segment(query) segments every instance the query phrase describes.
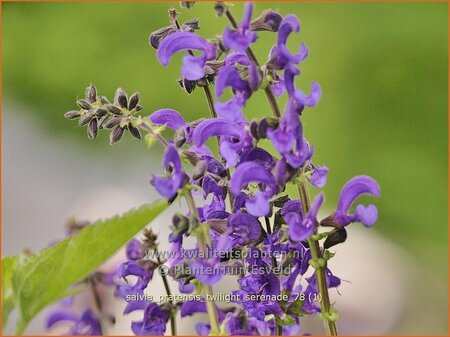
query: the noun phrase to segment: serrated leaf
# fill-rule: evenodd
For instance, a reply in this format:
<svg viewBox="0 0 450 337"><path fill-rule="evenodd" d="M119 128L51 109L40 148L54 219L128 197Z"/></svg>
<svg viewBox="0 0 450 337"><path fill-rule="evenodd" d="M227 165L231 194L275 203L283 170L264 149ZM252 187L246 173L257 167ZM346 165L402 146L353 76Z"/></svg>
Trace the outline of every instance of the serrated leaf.
<svg viewBox="0 0 450 337"><path fill-rule="evenodd" d="M121 216L117 216L106 220L100 220L84 228L76 234L67 238L29 258L23 263L18 266L12 280L13 291L16 305L20 316L17 322L16 333L20 335L34 316L48 304L65 297L69 294L69 287L81 281L116 252L153 219L165 209L166 204L163 200L151 205L144 205L137 209L132 210Z"/></svg>
<svg viewBox="0 0 450 337"><path fill-rule="evenodd" d="M2 332L6 327L9 315L14 308L14 299L13 295L12 282L13 276L16 270L17 262L17 258L14 256L9 256L2 258L2 287L1 291L2 305Z"/></svg>

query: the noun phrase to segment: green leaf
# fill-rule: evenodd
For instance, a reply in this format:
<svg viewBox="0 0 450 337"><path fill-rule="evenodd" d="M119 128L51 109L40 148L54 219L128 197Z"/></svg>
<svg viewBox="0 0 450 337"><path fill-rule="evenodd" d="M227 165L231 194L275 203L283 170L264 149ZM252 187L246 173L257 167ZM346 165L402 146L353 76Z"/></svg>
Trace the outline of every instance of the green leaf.
<svg viewBox="0 0 450 337"><path fill-rule="evenodd" d="M70 294L69 287L81 281L104 262L153 219L165 209L166 204L163 200L151 205L144 205L137 209L132 210L121 216L117 216L110 219L98 221L91 225L84 228L75 235L69 237L31 257L19 265L13 279L13 287L16 307L18 308L20 316L17 322L16 333L21 334L32 318L47 305Z"/></svg>
<svg viewBox="0 0 450 337"><path fill-rule="evenodd" d="M285 326L295 325L296 323L294 319L291 316L287 315L283 319L277 316L275 316L276 322L278 325Z"/></svg>
<svg viewBox="0 0 450 337"><path fill-rule="evenodd" d="M17 264L17 258L14 256L9 256L2 258L2 287L1 291L2 303L2 332L6 327L9 315L14 308L14 299L13 295L12 282L13 276L15 272Z"/></svg>

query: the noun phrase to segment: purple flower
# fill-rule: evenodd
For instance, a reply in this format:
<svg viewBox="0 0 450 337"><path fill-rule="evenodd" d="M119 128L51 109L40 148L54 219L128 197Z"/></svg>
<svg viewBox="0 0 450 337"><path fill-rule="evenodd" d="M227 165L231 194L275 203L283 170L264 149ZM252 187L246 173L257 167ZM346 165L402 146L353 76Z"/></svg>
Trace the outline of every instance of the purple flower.
<svg viewBox="0 0 450 337"><path fill-rule="evenodd" d="M257 219L251 215L246 213L238 212L228 217L227 228L227 234L232 240L232 247L239 245L239 246L243 246L247 244L252 241L259 239L261 232L261 227Z"/></svg>
<svg viewBox="0 0 450 337"><path fill-rule="evenodd" d="M152 113L149 118L153 124L158 125L166 125L170 129L176 131L183 127L187 127L188 125L180 113L175 110L171 109L161 109Z"/></svg>
<svg viewBox="0 0 450 337"><path fill-rule="evenodd" d="M252 30L251 32L250 26L253 8L253 4L250 2L245 3L244 16L241 23L237 29L233 31L230 27L225 28L223 35L223 43L225 47L237 51L245 51L250 45L250 44L256 42L257 36Z"/></svg>
<svg viewBox="0 0 450 337"><path fill-rule="evenodd" d="M321 96L321 90L320 85L316 82L312 82L310 94L306 95L302 90L295 88L295 76L299 76L300 72L297 68L291 68L285 70L284 76L285 86L287 91L290 98L289 103L289 108L299 114L303 111L304 107L313 107L317 106Z"/></svg>
<svg viewBox="0 0 450 337"><path fill-rule="evenodd" d="M183 57L182 76L188 80L197 80L202 78L205 76L205 72L204 68L206 61L214 59L216 55L216 46L208 42L201 37L194 33L188 32L176 32L166 37L161 43L157 51L157 57L162 65L167 66L172 56L176 53L183 50L198 50L203 52L201 56L187 55Z"/></svg>
<svg viewBox="0 0 450 337"><path fill-rule="evenodd" d="M206 302L204 301L200 301L188 300L190 301L186 301L181 305L180 310L180 314L182 318L187 316L191 316L195 314L196 313L207 313Z"/></svg>
<svg viewBox="0 0 450 337"><path fill-rule="evenodd" d="M145 302L138 302L136 303L130 302L125 309L124 314L128 314L129 313L138 310L144 310L144 315L142 321L133 321L131 326L132 330L135 335L149 336L154 335L164 335L166 328L167 322L169 318L169 314L161 309L156 303L152 302L149 303Z"/></svg>
<svg viewBox="0 0 450 337"><path fill-rule="evenodd" d="M154 185L157 190L161 195L169 200L176 196L178 190L182 187L184 180L184 174L178 152L173 145L169 145L166 150L164 156L163 163L163 167L167 170L171 171L171 175L168 177L161 177L153 175L152 177L151 184Z"/></svg>
<svg viewBox="0 0 450 337"><path fill-rule="evenodd" d="M126 254L128 259L133 260L137 260L142 258L143 256L143 254L142 245L140 241L136 239L132 239L128 244L126 248Z"/></svg>
<svg viewBox="0 0 450 337"><path fill-rule="evenodd" d="M234 195L238 195L244 187L251 183L259 183L263 185L263 189L256 192L253 197L246 200L245 205L246 208L249 213L254 216L264 216L270 213L270 205L269 200L276 192L276 186L275 179L271 173L258 163L254 162L244 162L237 167L230 181L231 191Z"/></svg>
<svg viewBox="0 0 450 337"><path fill-rule="evenodd" d="M316 227L317 219L316 219L318 211L320 207L323 202L323 195L321 192L315 199L310 209L307 214L303 217L301 204L299 199L292 200L286 203L282 208L281 213L284 219L289 227L289 236L292 241L297 242L303 241L309 238L313 234Z"/></svg>
<svg viewBox="0 0 450 337"><path fill-rule="evenodd" d="M53 313L48 317L46 327L51 328L55 324L62 321L66 321L73 322L73 325L70 330L68 334L71 335L87 335L91 336L102 335L101 325L97 317L93 313L90 309L86 309L80 317L73 313L65 311L57 311Z"/></svg>
<svg viewBox="0 0 450 337"><path fill-rule="evenodd" d="M318 188L321 188L325 186L327 181L327 175L329 171L328 167L324 166L319 166L314 168L310 177L309 178L310 183L314 186Z"/></svg>
<svg viewBox="0 0 450 337"><path fill-rule="evenodd" d="M119 278L126 280L128 276L135 276L137 281L133 284L128 283L124 284L118 284L116 292L117 296L124 298L128 295L142 294L144 289L148 286L148 284L152 278L153 272L142 267L138 263L134 261L128 261L123 263L119 266L117 274L118 274Z"/></svg>
<svg viewBox="0 0 450 337"><path fill-rule="evenodd" d="M361 204L357 206L354 214L349 214L349 209L355 200L360 196L364 194L368 194L376 197L380 197L380 187L374 179L368 176L356 176L347 182L341 191L336 210L333 215L324 220L323 223L333 223L339 226L345 226L353 222L362 222L366 227L370 227L375 224L378 216L378 211L375 205L369 205L366 207Z"/></svg>
<svg viewBox="0 0 450 337"><path fill-rule="evenodd" d="M209 119L200 123L195 129L193 135L193 141L196 146L201 146L210 138L216 136L221 136L220 141L220 153L227 163L225 168L228 168L236 164L239 158L239 154L241 150L252 145L252 139L249 133L244 130L244 126L239 123L234 123L230 121L222 119Z"/></svg>
<svg viewBox="0 0 450 337"><path fill-rule="evenodd" d="M277 44L271 49L269 57L269 66L273 68L278 70L285 69L292 67L297 64L303 61L308 55L308 50L306 46L302 43L299 50L298 54L292 54L286 46L288 37L292 32L300 32L300 25L299 21L297 17L293 15L286 15L283 19L279 27L278 33Z"/></svg>

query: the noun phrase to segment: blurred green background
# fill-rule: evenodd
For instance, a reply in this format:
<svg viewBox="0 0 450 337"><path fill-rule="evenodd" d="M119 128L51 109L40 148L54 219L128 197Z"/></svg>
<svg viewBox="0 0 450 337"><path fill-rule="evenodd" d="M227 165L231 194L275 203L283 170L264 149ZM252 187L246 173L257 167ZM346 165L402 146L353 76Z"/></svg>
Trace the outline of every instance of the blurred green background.
<svg viewBox="0 0 450 337"><path fill-rule="evenodd" d="M447 206L448 73L447 56L447 3L256 3L256 15L266 8L278 9L282 14L294 13L300 17L302 33L291 35L289 44L294 49L302 41L310 48L309 58L301 66L302 74L296 83L307 92L312 80L321 83L323 94L319 107L304 112L305 135L315 147L315 163L328 165L330 171L326 193L328 207L334 205L343 184L354 175L367 174L377 179L382 189L382 197L375 201L380 215L376 230L412 254L423 272L439 285L440 298L447 299ZM129 92L140 91L146 114L163 107L175 108L190 120L208 115L202 91L197 89L191 97L182 92L177 83L181 56L175 57L168 69L156 62L155 52L148 44L149 32L167 24L167 3L3 3L2 55L3 59L3 98L33 108L14 112L4 111L4 119L12 112L24 123L37 118L36 127L42 128L48 137L56 142L76 143L95 153L110 151L106 136L95 142L88 141L86 135L64 119L62 113L76 107L73 100L84 95L84 88L92 81L102 94L111 98L119 85ZM201 28L198 34L211 38L226 26L226 19L213 16L212 3L197 3L190 12L173 3L180 11L180 21L199 17ZM270 115L264 95L258 92L245 109L248 118ZM260 39L254 49L260 61L265 60L276 35L269 33L259 33ZM122 158L130 158L126 145L119 145L115 151L121 151ZM442 319L447 317L447 305L442 300L439 306ZM242 4L236 4L233 10L240 19ZM442 320L436 334L445 331L447 324Z"/></svg>

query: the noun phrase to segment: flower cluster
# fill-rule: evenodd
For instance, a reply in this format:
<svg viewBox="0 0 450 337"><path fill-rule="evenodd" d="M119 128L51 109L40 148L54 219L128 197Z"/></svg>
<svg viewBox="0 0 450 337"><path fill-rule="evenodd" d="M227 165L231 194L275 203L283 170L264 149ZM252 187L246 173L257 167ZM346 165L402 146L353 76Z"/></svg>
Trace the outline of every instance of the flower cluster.
<svg viewBox="0 0 450 337"><path fill-rule="evenodd" d="M359 196L366 194L379 197L380 189L376 181L368 176L358 176L349 180L342 189L336 208L330 215L323 217L325 197L320 190L326 185L329 169L325 166L315 164L313 147L304 136L302 118L304 110L318 105L322 88L314 81L308 94L296 87L295 80L300 74L300 65L308 57L308 48L302 43L295 53L287 47L290 34L301 31L298 17L267 10L253 20L254 5L245 3L242 21L238 23L225 3L217 1L215 8L218 15L228 17L229 23L221 35L209 40L197 34L200 20L194 19L179 25L176 10L169 10L170 25L157 30L150 35L149 41L161 65L168 66L174 54L184 52L178 84L190 95L197 86L205 91L210 116L196 122L185 119L189 112L181 113L170 108L160 109L143 118L134 115L142 108L138 105L139 96L135 94L129 99L120 88L112 105L96 94L95 86L88 87L86 99L77 102L82 110L66 113L69 119L80 117L80 125L88 125L88 134L92 139L97 133L97 129L113 127L111 143L116 142L127 128L135 138L140 138L139 128L147 132L151 139L159 141L164 148L163 175L152 175L151 184L170 204L177 198L185 198L189 211L185 214L176 213L173 218L169 240L171 247L168 259L153 261L144 252L157 249L156 238L147 232L144 241L134 240L127 245L127 261L118 267L118 276L123 279L133 276L134 282L118 283L116 295L120 297L143 295L157 268L165 267L168 273L161 273L169 295L168 276L178 283L180 293L199 295L195 300L176 302L130 301L124 313L143 310L143 320L131 323L133 332L138 335L164 334L170 319L174 335L174 317L179 310L181 317L208 312L209 322L198 323L197 331L200 335L217 334L239 335L297 334L300 326L300 315L319 315L331 335L336 333L335 321L340 317L329 299L329 289L339 287L341 280L330 271L329 261L334 255L328 249L345 241L347 234L345 227L354 221L370 227L376 222L378 214L375 205L354 205ZM235 275L237 289L231 293L231 306L224 307L215 303L212 286L220 282L224 275ZM255 120L248 117L247 103L256 91L264 91L274 115ZM258 40L258 31L276 33L276 40L264 64L259 63L250 47ZM188 236L197 238L197 247L186 249L183 244ZM173 131L173 139L167 140L159 133L161 126ZM281 114L277 99L283 95L287 95L287 102ZM298 196L286 193L288 184L295 186ZM311 202L308 191L311 187L319 191ZM208 145L211 138L216 139L217 147ZM224 100L226 90L231 92L231 98ZM189 9L194 3L186 2L182 6Z"/></svg>

